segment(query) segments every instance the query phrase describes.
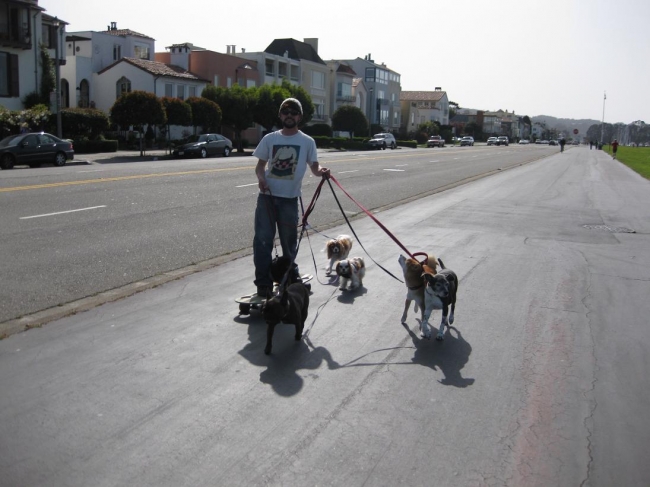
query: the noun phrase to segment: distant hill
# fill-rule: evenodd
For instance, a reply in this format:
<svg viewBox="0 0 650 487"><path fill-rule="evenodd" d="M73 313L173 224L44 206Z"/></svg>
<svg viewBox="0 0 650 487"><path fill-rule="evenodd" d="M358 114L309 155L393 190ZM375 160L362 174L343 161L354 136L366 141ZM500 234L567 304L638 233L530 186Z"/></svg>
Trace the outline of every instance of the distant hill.
<svg viewBox="0 0 650 487"><path fill-rule="evenodd" d="M587 119L578 119L580 120L573 119L557 118L552 116L544 115L540 115L538 116L530 117L533 123L537 122L546 124L547 128L554 128L568 135L572 135L574 129L578 129L580 134L584 136L589 128L590 127L595 124L600 124L601 122L597 120Z"/></svg>

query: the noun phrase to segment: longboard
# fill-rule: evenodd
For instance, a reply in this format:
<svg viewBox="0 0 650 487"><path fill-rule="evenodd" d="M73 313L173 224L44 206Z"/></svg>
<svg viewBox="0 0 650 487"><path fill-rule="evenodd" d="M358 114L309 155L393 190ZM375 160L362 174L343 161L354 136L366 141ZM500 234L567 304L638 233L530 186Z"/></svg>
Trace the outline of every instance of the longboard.
<svg viewBox="0 0 650 487"><path fill-rule="evenodd" d="M266 298L259 296L256 293L248 295L242 296L234 300L239 304L239 315L249 315L251 309L260 309L262 304L266 301ZM313 275L309 274L303 274L301 277L303 283L309 291L312 285L308 283L313 279ZM278 290L278 284L275 282L273 290L274 295Z"/></svg>

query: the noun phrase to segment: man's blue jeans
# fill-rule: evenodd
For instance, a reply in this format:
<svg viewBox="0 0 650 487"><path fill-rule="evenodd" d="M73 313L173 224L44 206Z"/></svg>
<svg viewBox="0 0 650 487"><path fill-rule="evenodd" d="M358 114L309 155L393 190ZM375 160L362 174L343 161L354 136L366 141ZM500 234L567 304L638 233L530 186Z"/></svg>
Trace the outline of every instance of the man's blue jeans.
<svg viewBox="0 0 650 487"><path fill-rule="evenodd" d="M259 286L265 286L272 288L273 284L270 271L273 247L277 226L283 255L289 257L292 261L296 258L298 215L298 198L290 198L273 197L267 194L259 193L255 213L255 234L253 244L255 272L255 278L254 285Z"/></svg>

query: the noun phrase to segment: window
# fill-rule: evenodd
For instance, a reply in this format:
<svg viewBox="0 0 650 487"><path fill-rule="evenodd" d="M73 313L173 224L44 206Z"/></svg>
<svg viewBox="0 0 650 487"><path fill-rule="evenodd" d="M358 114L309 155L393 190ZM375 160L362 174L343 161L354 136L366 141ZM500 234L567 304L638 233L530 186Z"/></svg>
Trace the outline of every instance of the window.
<svg viewBox="0 0 650 487"><path fill-rule="evenodd" d="M246 86L247 88L251 88L256 86L256 81L253 79L247 79L246 82Z"/></svg>
<svg viewBox="0 0 650 487"><path fill-rule="evenodd" d="M131 84L130 80L125 77L122 77L117 81L116 86L116 97L118 98L124 94L127 93L131 92Z"/></svg>
<svg viewBox="0 0 650 487"><path fill-rule="evenodd" d="M79 107L88 108L90 104L89 87L90 89L89 83L85 78L80 82L79 91L80 89L79 98Z"/></svg>
<svg viewBox="0 0 650 487"><path fill-rule="evenodd" d="M177 98L184 100L185 98L185 85L178 85L177 88Z"/></svg>
<svg viewBox="0 0 650 487"><path fill-rule="evenodd" d="M218 75L214 75L213 81L213 85L215 86L219 86L219 77Z"/></svg>
<svg viewBox="0 0 650 487"><path fill-rule="evenodd" d="M121 51L121 46L117 44L116 43L113 47L113 60L116 61L122 58Z"/></svg>
<svg viewBox="0 0 650 487"><path fill-rule="evenodd" d="M342 82L338 82L337 85L337 97L351 97L352 95L352 88L351 84Z"/></svg>
<svg viewBox="0 0 650 487"><path fill-rule="evenodd" d="M287 77L288 76L287 71L287 64L285 63L280 62L278 65L278 77L283 78Z"/></svg>
<svg viewBox="0 0 650 487"><path fill-rule="evenodd" d="M316 120L323 120L324 118L324 105L320 102L314 102L314 110L313 119Z"/></svg>
<svg viewBox="0 0 650 487"><path fill-rule="evenodd" d="M56 36L54 26L50 25L42 24L42 41L45 46L49 49L54 49L55 47L54 41L56 40Z"/></svg>
<svg viewBox="0 0 650 487"><path fill-rule="evenodd" d="M232 87L232 77L227 77L227 87L230 88Z"/></svg>
<svg viewBox="0 0 650 487"><path fill-rule="evenodd" d="M196 97L197 95L196 91L197 87L195 86L189 86L188 89L188 97Z"/></svg>
<svg viewBox="0 0 650 487"><path fill-rule="evenodd" d="M273 60L271 60L267 59L266 61L265 59L265 74L268 76L274 76L274 64Z"/></svg>
<svg viewBox="0 0 650 487"><path fill-rule="evenodd" d="M19 91L19 74L18 55L4 52L0 52L0 97L15 97L20 96Z"/></svg>
<svg viewBox="0 0 650 487"><path fill-rule="evenodd" d="M170 83L165 83L165 97L173 97L173 85Z"/></svg>
<svg viewBox="0 0 650 487"><path fill-rule="evenodd" d="M366 68L365 73L365 81L370 82L374 82L375 80L375 68Z"/></svg>
<svg viewBox="0 0 650 487"><path fill-rule="evenodd" d="M325 87L325 74L322 72L317 71L313 71L312 74L312 87L315 88L320 89L324 89Z"/></svg>
<svg viewBox="0 0 650 487"><path fill-rule="evenodd" d="M135 47L134 45L134 53L136 58L148 60L150 59L149 54L150 51L148 46L140 46L136 45Z"/></svg>

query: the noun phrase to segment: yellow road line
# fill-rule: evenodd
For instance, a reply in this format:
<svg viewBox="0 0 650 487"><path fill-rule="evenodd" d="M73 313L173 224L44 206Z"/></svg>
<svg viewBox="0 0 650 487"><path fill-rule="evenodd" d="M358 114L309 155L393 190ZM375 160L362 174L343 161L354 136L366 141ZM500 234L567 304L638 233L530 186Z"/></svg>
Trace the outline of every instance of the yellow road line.
<svg viewBox="0 0 650 487"><path fill-rule="evenodd" d="M248 166L237 168L225 168L189 171L146 174L106 178L72 181L23 186L0 188L0 193L59 187L78 185L102 183L120 181L150 178L172 176L190 175L231 171L249 170L253 170L255 166ZM359 156L352 158L327 160L329 162L356 162L383 159L387 158L388 154L378 154L371 156ZM415 154L399 155L403 158L408 157L422 157L422 153Z"/></svg>
<svg viewBox="0 0 650 487"><path fill-rule="evenodd" d="M206 173L211 173L229 171L250 170L254 169L254 166L237 168L227 168L204 170L147 174L127 176L84 180L76 181L69 181L26 186L22 186L6 188L0 188L0 192L8 192L58 187L76 185L91 184L129 180L170 176L188 175Z"/></svg>

